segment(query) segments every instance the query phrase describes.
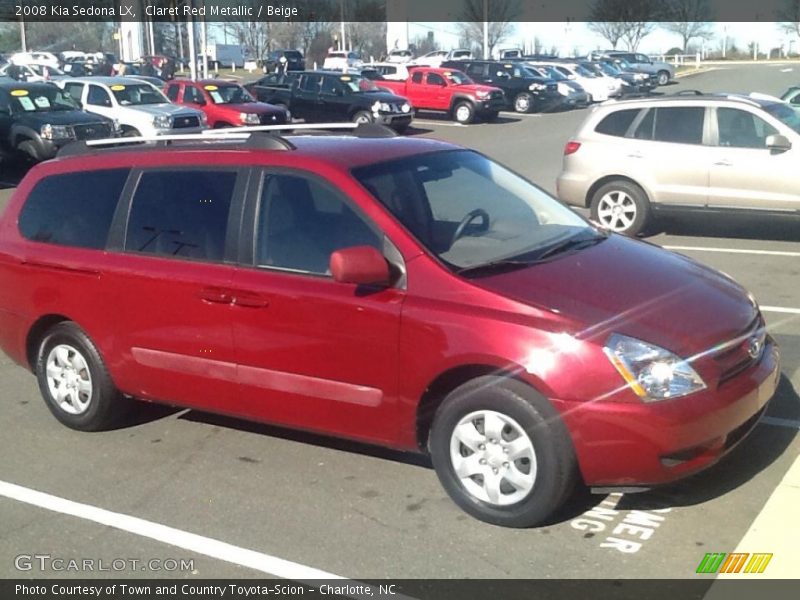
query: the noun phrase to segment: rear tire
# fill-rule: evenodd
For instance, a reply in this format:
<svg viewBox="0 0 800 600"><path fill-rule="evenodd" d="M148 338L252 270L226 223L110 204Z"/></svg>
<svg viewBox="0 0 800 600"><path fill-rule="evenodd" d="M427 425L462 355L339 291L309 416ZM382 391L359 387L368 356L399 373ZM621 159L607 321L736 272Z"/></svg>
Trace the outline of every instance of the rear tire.
<svg viewBox="0 0 800 600"><path fill-rule="evenodd" d="M641 187L630 181L620 179L609 182L602 186L594 193L591 203L591 218L605 228L618 233L634 237L645 232L652 219L652 208L647 196Z"/></svg>
<svg viewBox="0 0 800 600"><path fill-rule="evenodd" d="M449 394L436 412L430 435L430 449L434 467L443 486L452 499L465 511L480 520L505 527L531 527L542 523L561 506L573 489L577 478L576 462L570 436L558 413L545 397L529 386L517 380L493 376L485 376L467 382Z"/></svg>
<svg viewBox="0 0 800 600"><path fill-rule="evenodd" d="M61 423L73 429L85 431L95 431L107 429L122 421L127 414L133 402L117 390L96 347L86 334L73 322L67 321L59 323L50 329L40 342L35 365L35 371L41 393L49 409Z"/></svg>

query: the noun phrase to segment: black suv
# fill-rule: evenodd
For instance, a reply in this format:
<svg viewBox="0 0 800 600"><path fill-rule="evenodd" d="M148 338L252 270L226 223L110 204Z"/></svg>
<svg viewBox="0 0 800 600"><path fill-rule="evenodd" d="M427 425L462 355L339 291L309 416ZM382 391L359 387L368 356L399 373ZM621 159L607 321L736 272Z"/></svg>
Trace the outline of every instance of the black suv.
<svg viewBox="0 0 800 600"><path fill-rule="evenodd" d="M117 133L113 120L82 111L79 106L70 96L51 83L0 83L0 154L23 156L38 162L54 157L60 147L74 140L100 139L115 137Z"/></svg>
<svg viewBox="0 0 800 600"><path fill-rule="evenodd" d="M556 82L536 75L521 62L480 60L459 60L442 62L441 67L461 70L476 82L494 86L503 90L509 107L520 113L554 109L562 103L563 98L558 91Z"/></svg>
<svg viewBox="0 0 800 600"><path fill-rule="evenodd" d="M303 55L300 51L284 49L272 51L264 61L264 65L266 72L273 73L283 71L301 71L305 70L305 61Z"/></svg>
<svg viewBox="0 0 800 600"><path fill-rule="evenodd" d="M323 122L350 121L358 123L377 123L386 125L401 133L407 128L413 117L413 108L407 99L377 87L373 81L358 74L343 73L339 71L307 71L284 74L280 73L270 74L245 87L260 101L287 108L293 117L302 118L308 123Z"/></svg>

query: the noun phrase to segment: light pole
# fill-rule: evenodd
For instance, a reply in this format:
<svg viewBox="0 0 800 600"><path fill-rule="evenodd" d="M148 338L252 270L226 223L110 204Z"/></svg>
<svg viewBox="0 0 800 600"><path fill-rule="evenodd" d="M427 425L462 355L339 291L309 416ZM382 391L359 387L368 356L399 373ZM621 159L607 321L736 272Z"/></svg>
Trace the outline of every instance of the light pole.
<svg viewBox="0 0 800 600"><path fill-rule="evenodd" d="M488 23L488 0L483 0L483 57L485 60L489 59L489 46Z"/></svg>

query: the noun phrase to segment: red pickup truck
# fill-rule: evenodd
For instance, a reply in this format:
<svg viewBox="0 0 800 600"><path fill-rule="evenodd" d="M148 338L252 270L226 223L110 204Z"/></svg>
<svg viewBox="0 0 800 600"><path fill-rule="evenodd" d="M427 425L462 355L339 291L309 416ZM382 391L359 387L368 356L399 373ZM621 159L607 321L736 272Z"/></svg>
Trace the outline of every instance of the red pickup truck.
<svg viewBox="0 0 800 600"><path fill-rule="evenodd" d="M212 79L197 81L182 79L175 79L166 84L164 91L171 102L187 105L201 110L206 114L210 128L261 125L281 125L290 120L286 110L280 107L256 101L243 87L234 82Z"/></svg>
<svg viewBox="0 0 800 600"><path fill-rule="evenodd" d="M403 81L383 80L375 81L377 85L409 99L412 105L418 109L447 112L459 123L471 123L477 118L488 120L494 120L505 103L504 94L499 88L475 83L460 70L424 67L413 68L409 65L410 79Z"/></svg>

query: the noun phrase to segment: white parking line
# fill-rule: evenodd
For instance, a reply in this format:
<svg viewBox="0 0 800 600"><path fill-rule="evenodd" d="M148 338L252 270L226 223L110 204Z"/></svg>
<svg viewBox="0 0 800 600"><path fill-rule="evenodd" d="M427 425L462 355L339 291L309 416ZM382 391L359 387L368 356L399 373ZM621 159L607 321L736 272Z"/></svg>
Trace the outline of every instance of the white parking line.
<svg viewBox="0 0 800 600"><path fill-rule="evenodd" d="M795 314L800 315L800 309L796 308L792 308L772 306L759 306L760 310L763 312L768 312L788 314Z"/></svg>
<svg viewBox="0 0 800 600"><path fill-rule="evenodd" d="M520 117L539 118L543 116L543 113L520 113L513 111L502 111L502 115L509 117Z"/></svg>
<svg viewBox="0 0 800 600"><path fill-rule="evenodd" d="M6 482L0 480L0 496L56 512L73 516L158 541L193 552L253 569L269 575L300 581L320 579L345 579L344 577L266 554L239 547L217 540L135 517L76 502Z"/></svg>
<svg viewBox="0 0 800 600"><path fill-rule="evenodd" d="M682 246L664 245L664 249L679 251L692 251L743 254L763 255L793 257L800 257L800 252L788 251L760 250L737 249L731 248L700 247L694 246Z"/></svg>
<svg viewBox="0 0 800 600"><path fill-rule="evenodd" d="M761 418L761 423L769 425L786 427L800 430L800 421L788 419L781 418L775 417L765 416Z"/></svg>
<svg viewBox="0 0 800 600"><path fill-rule="evenodd" d="M415 124L434 125L438 125L454 127L466 127L466 125L458 123L451 123L440 121L430 121L418 119L415 118L412 122L412 126Z"/></svg>

